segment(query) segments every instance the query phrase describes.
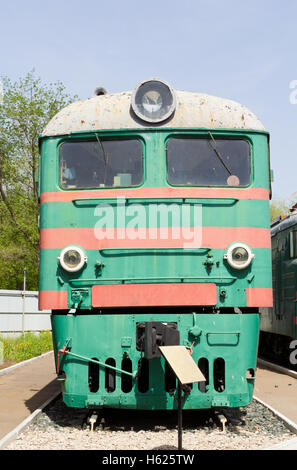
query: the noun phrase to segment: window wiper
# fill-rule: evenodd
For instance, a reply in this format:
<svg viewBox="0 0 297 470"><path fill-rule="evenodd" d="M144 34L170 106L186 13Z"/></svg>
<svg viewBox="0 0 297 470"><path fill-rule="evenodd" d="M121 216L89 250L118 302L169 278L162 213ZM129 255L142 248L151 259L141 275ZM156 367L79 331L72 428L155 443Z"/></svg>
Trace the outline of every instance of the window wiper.
<svg viewBox="0 0 297 470"><path fill-rule="evenodd" d="M232 173L226 165L222 157L217 148L217 145L215 140L211 132L209 130L208 132L211 138L214 143L215 147L213 147L210 143L210 146L214 151L224 167L231 177Z"/></svg>
<svg viewBox="0 0 297 470"><path fill-rule="evenodd" d="M97 141L99 144L100 145L104 160L105 164L104 181L104 187L106 183L107 174L108 160L108 154L107 157L102 143L101 140L97 134L96 132L95 134Z"/></svg>

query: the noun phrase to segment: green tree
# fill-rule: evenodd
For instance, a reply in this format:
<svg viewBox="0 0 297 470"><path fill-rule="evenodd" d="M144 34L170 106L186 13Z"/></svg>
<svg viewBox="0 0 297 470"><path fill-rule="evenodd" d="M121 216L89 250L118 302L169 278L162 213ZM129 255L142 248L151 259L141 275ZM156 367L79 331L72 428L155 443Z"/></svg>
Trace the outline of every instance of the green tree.
<svg viewBox="0 0 297 470"><path fill-rule="evenodd" d="M1 77L4 94L0 109L0 261L0 289L22 289L24 267L27 269L27 289L38 289L39 240L38 223L39 208L37 182L36 178L39 160L38 145L38 137L49 120L62 108L78 98L66 93L64 85L60 82L45 84L35 74L34 70L14 83L7 77Z"/></svg>
<svg viewBox="0 0 297 470"><path fill-rule="evenodd" d="M276 200L272 200L270 204L270 217L271 221L281 215L288 214L290 206L290 204L289 204L283 200L279 199L274 199Z"/></svg>

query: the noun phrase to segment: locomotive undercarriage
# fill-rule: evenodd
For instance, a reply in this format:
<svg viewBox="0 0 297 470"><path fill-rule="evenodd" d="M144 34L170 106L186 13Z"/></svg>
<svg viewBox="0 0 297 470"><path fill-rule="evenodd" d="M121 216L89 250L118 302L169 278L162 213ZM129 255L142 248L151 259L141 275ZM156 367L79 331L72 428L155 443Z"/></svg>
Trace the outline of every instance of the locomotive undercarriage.
<svg viewBox="0 0 297 470"><path fill-rule="evenodd" d="M291 352L290 345L292 341L292 337L264 331L260 332L259 350L259 354L265 358L272 360L277 361L285 366L293 367L289 360Z"/></svg>
<svg viewBox="0 0 297 470"><path fill-rule="evenodd" d="M167 311L145 312L100 312L78 311L71 313L55 311L52 316L53 336L57 369L62 383L64 401L68 406L77 407L101 408L106 407L140 409L173 409L177 407L177 380L170 367L158 353L158 345L167 344L180 344L185 346L204 375L206 380L202 382L186 385L183 390L183 409L190 409L221 407L236 407L248 405L252 397L256 364L259 329L259 316L256 310L252 313L230 313L205 313L209 309L197 308L196 312L171 313Z"/></svg>

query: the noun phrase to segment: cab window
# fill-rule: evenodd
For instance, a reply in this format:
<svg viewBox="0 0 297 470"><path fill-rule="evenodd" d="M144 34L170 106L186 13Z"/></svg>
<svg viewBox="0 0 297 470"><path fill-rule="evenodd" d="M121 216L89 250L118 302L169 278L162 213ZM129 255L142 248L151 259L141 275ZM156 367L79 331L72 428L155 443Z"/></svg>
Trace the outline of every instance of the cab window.
<svg viewBox="0 0 297 470"><path fill-rule="evenodd" d="M136 139L125 139L111 140L99 139L93 141L67 142L63 143L60 147L60 183L62 188L67 189L76 189L122 187L129 187L141 184L143 177L143 166L142 143Z"/></svg>
<svg viewBox="0 0 297 470"><path fill-rule="evenodd" d="M249 185L251 176L250 149L249 143L245 140L241 139L222 139L214 138L212 134L209 138L190 138L178 137L170 138L167 143L167 174L169 183L173 185L214 186L234 186L243 187Z"/></svg>

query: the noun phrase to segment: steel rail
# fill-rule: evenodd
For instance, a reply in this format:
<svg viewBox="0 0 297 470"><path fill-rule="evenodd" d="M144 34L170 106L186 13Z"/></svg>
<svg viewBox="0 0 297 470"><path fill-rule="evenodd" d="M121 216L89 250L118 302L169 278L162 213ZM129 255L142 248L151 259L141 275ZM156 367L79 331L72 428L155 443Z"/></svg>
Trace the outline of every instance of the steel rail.
<svg viewBox="0 0 297 470"><path fill-rule="evenodd" d="M257 363L270 369L271 370L279 372L292 377L293 378L297 379L297 372L279 365L262 359L258 358Z"/></svg>

